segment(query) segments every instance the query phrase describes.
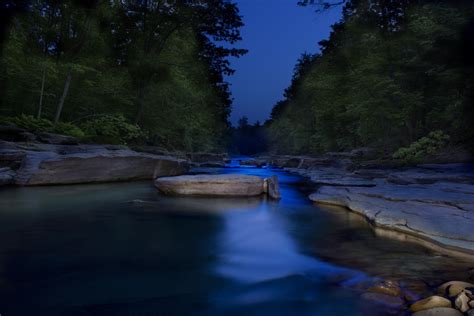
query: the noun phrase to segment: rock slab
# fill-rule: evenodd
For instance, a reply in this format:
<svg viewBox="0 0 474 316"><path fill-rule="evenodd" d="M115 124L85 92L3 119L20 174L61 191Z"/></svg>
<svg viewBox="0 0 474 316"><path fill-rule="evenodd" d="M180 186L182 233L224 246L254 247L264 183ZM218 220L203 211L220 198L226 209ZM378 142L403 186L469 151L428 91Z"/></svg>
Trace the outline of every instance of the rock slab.
<svg viewBox="0 0 474 316"><path fill-rule="evenodd" d="M190 175L171 177L166 177L155 179L155 185L159 191L167 195L192 195L215 196L257 196L265 193L264 183L264 179L255 176L231 174L227 175Z"/></svg>
<svg viewBox="0 0 474 316"><path fill-rule="evenodd" d="M139 153L127 149L111 150L101 147L74 148L79 151L70 153L66 150L56 151L34 151L28 150L24 151L25 155L21 167L16 171L15 184L28 186L37 185L76 184L87 183L110 182L153 179L157 177L179 175L187 172L188 166L186 161L170 157Z"/></svg>
<svg viewBox="0 0 474 316"><path fill-rule="evenodd" d="M430 185L402 185L384 184L373 188L355 187L345 187L323 186L315 193L309 196L311 200L318 203L342 206L362 215L375 225L379 227L408 234L427 240L436 246L440 246L465 253L474 254L474 195L472 191L473 187L465 184L454 184L439 183Z"/></svg>

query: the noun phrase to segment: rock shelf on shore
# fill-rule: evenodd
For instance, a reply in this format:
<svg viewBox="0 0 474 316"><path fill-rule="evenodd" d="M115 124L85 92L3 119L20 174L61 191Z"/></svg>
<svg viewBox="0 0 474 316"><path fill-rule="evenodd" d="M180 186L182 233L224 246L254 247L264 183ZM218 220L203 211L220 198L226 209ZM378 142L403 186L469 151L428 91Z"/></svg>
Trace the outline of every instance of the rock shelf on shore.
<svg viewBox="0 0 474 316"><path fill-rule="evenodd" d="M256 176L233 174L219 174L215 175L188 175L172 177L166 177L155 179L155 185L159 191L168 195L190 195L213 196L257 196L268 192L270 197L277 199L279 198L279 194L276 177L266 179Z"/></svg>
<svg viewBox="0 0 474 316"><path fill-rule="evenodd" d="M1 184L32 185L49 185L109 182L153 179L160 176L170 176L184 174L188 169L188 161L172 157L136 152L120 146L94 145L65 145L43 144L27 144L3 142L0 145L1 161L8 166L13 166L14 170L5 168L1 173Z"/></svg>
<svg viewBox="0 0 474 316"><path fill-rule="evenodd" d="M314 186L315 192L308 197L317 204L342 206L363 216L381 232L380 228L386 231L400 232L410 240L416 241L432 249L452 254L474 257L474 163L426 164L409 167L404 167L378 162L362 161L353 152L339 155L325 155L318 157L276 156L258 157L259 162L264 159L274 166L281 167L290 172L306 177Z"/></svg>

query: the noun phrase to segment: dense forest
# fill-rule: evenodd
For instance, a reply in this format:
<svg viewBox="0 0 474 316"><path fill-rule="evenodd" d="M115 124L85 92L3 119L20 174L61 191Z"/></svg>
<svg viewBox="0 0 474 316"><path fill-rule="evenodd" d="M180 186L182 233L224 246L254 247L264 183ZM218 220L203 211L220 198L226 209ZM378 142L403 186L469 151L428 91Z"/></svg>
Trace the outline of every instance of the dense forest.
<svg viewBox="0 0 474 316"><path fill-rule="evenodd" d="M376 0L352 0L348 1L300 1L301 5L312 6L317 11L330 9L332 5L344 3L343 16L340 22L334 25L329 39L320 42L321 52L317 54L303 54L296 66L291 84L284 93L284 99L274 106L270 120L265 123L272 150L277 152L303 154L345 150L368 145L402 157L423 153L431 153L443 146L461 146L473 148L474 132L473 126L474 74L474 10L472 1Z"/></svg>
<svg viewBox="0 0 474 316"><path fill-rule="evenodd" d="M169 1L155 0L133 1L113 1L34 0L28 1L7 1L2 4L2 30L0 58L0 122L14 124L31 130L62 133L78 137L85 141L124 144L137 141L176 150L199 151L219 151L224 149L229 136L230 125L228 119L231 109L231 96L224 76L233 74L228 58L244 55L245 50L232 47L240 39L240 28L243 24L236 5L224 0L192 1Z"/></svg>

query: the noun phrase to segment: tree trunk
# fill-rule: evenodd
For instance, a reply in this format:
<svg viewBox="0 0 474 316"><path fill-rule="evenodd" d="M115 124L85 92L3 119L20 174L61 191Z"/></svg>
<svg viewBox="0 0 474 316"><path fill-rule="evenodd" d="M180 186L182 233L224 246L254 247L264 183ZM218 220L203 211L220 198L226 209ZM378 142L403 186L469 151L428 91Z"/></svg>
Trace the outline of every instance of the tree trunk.
<svg viewBox="0 0 474 316"><path fill-rule="evenodd" d="M144 90L146 90L142 87L141 87L138 92L137 99L137 103L138 107L136 116L134 122L136 124L138 124L140 121L143 114L144 106Z"/></svg>
<svg viewBox="0 0 474 316"><path fill-rule="evenodd" d="M64 90L63 88L63 93L60 99L56 113L54 121L54 124L57 124L59 121L61 115L65 100L66 96L67 96L70 85L70 84L72 77L72 69L70 66L68 69L67 77L65 83Z"/></svg>
<svg viewBox="0 0 474 316"><path fill-rule="evenodd" d="M43 99L44 91L45 82L46 74L46 67L44 67L42 79L41 89L40 94L39 104L37 116L38 119L41 118L42 110Z"/></svg>

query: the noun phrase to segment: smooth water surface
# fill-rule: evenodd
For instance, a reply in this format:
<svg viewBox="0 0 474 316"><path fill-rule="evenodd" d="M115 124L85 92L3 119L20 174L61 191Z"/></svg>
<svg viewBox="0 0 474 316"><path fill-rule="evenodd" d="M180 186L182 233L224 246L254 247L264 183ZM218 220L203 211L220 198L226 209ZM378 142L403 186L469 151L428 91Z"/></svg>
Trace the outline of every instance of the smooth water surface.
<svg viewBox="0 0 474 316"><path fill-rule="evenodd" d="M254 315L385 315L386 309L361 300L353 286L376 277L436 280L442 275L447 279L462 275L469 263L441 256L416 245L378 237L360 217L338 208L323 208L312 205L297 185L302 179L277 170L246 168L224 168L214 172L255 174L260 176L279 175L283 199L279 203L262 198L209 198L160 196L150 182L4 189L0 193L0 315Z"/></svg>

